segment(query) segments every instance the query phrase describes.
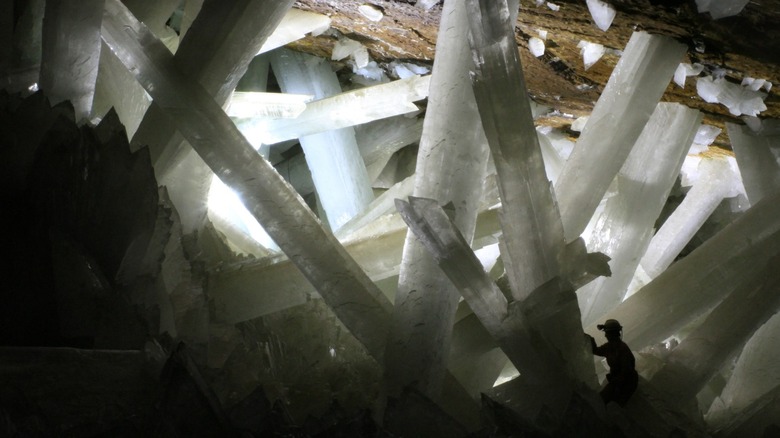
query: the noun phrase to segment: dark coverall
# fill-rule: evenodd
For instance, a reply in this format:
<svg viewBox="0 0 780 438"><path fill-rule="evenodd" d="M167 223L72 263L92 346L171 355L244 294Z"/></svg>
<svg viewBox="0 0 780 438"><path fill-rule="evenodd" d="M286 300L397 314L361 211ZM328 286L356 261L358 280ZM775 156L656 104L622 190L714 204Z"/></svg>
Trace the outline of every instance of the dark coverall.
<svg viewBox="0 0 780 438"><path fill-rule="evenodd" d="M635 369L635 359L630 349L619 337L611 339L606 343L600 346L596 346L595 340L591 337L591 341L593 354L600 356L605 357L610 370L606 377L608 382L600 393L601 397L605 404L611 401L615 401L623 407L637 388L638 382L638 375Z"/></svg>

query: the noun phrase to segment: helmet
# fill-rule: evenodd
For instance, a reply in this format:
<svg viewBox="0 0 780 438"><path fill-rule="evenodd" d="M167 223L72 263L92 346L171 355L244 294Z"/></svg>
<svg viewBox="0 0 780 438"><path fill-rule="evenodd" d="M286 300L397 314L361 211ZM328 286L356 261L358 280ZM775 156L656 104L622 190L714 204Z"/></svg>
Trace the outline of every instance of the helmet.
<svg viewBox="0 0 780 438"><path fill-rule="evenodd" d="M600 330L607 332L617 331L621 331L622 327L618 321L614 319L607 319L604 324L600 324L596 326Z"/></svg>

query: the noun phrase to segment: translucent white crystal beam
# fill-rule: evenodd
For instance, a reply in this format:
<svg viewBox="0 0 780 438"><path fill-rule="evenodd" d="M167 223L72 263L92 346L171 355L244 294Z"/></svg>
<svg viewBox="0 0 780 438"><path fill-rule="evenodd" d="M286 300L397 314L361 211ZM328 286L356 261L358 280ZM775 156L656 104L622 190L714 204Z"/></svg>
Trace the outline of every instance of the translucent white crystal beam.
<svg viewBox="0 0 780 438"><path fill-rule="evenodd" d="M300 304L316 290L288 259L265 259L257 261L241 263L233 267L227 267L210 275L209 286L209 295L214 301L215 319L222 322L235 323L248 320L289 307ZM347 251L359 264L362 270L375 282L399 275L402 254L407 228L399 216L395 214L379 218L369 225L352 234L344 245ZM479 217L479 225L475 238L486 240L499 231L497 215L494 210L482 211Z"/></svg>
<svg viewBox="0 0 780 438"><path fill-rule="evenodd" d="M101 49L100 30L104 0L61 0L47 2L43 23L42 57L40 79L40 88L44 90L53 104L68 100L73 104L76 121L89 118L92 107Z"/></svg>
<svg viewBox="0 0 780 438"><path fill-rule="evenodd" d="M258 258L268 256L270 252L268 248L262 245L253 237L248 233L244 227L229 219L222 215L214 214L215 208L210 205L209 218L217 231L223 234L229 247L238 254L244 254L251 255Z"/></svg>
<svg viewBox="0 0 780 438"><path fill-rule="evenodd" d="M309 102L299 116L273 119L269 118L258 118L253 121L252 129L264 144L272 144L326 131L354 126L376 120L420 111L413 102L427 98L430 76L416 76L341 93Z"/></svg>
<svg viewBox="0 0 780 438"><path fill-rule="evenodd" d="M764 268L740 285L719 304L693 332L686 336L678 346L674 348L666 359L666 365L649 381L665 395L670 402L689 403L704 386L708 380L724 366L724 362L738 352L752 335L759 328L780 309L780 294L776 293L780 285L780 260L776 257L767 262Z"/></svg>
<svg viewBox="0 0 780 438"><path fill-rule="evenodd" d="M583 314L583 324L587 326L595 322L620 303L654 231L654 224L664 206L700 124L701 116L699 112L678 104L660 103L643 130L616 178L617 193L606 200L605 207L597 217L596 223L585 238L589 250L601 252L610 257L611 276L597 279L577 291L578 298Z"/></svg>
<svg viewBox="0 0 780 438"><path fill-rule="evenodd" d="M242 251L259 257L266 255L270 252L279 250L279 248L246 208L238 196L218 178L212 178L208 202L209 216L217 229L224 233L228 242L241 245Z"/></svg>
<svg viewBox="0 0 780 438"><path fill-rule="evenodd" d="M470 85L469 72L473 65L467 44L468 26L464 2L448 0L444 2L436 48L436 59L433 66L428 102L416 169L414 196L436 199L441 204L452 202L455 208L455 223L468 241L473 236L487 162L486 142ZM405 246L386 357L386 382L391 394L410 384L425 394L437 399L446 362L454 317L459 295L412 232L408 232Z"/></svg>
<svg viewBox="0 0 780 438"><path fill-rule="evenodd" d="M563 361L555 366L566 367L569 377L575 377L583 382L595 383L592 358L588 358L581 336L580 314L573 289L561 277L560 257L564 250L563 229L551 185L546 174L517 49L506 3L467 1L473 55L476 65L472 81L476 100L498 177L498 186L502 204L501 223L503 234L502 240L506 251L502 250L502 255L514 297L521 308L537 314L535 329L562 354ZM544 285L545 291L526 302L532 293Z"/></svg>
<svg viewBox="0 0 780 438"><path fill-rule="evenodd" d="M231 117L244 118L261 117L274 119L277 118L285 118L289 119L299 117L303 111L307 108L306 103L312 100L313 96L309 95L304 95L281 93L251 92L233 92L226 110L227 114Z"/></svg>
<svg viewBox="0 0 780 438"><path fill-rule="evenodd" d="M132 138L137 130L146 112L151 104L151 98L109 49L103 43L96 86L92 113L92 117L101 117L108 112L111 107L115 109L127 132L128 138ZM137 149L139 145L134 145L133 150Z"/></svg>
<svg viewBox="0 0 780 438"><path fill-rule="evenodd" d="M746 126L726 123L728 134L734 151L748 200L753 204L768 194L780 189L780 168L771 148L780 148L780 135L763 135L754 133Z"/></svg>
<svg viewBox="0 0 780 438"><path fill-rule="evenodd" d="M558 260L564 246L562 226L543 163L542 155L525 88L525 82L509 28L502 32L496 29L490 34L488 24L498 28L509 24L500 18L489 13L500 14L497 10L482 11L475 7L469 10L474 58L478 63L472 80L477 103L498 177L498 187L502 205L502 228L509 254L503 255L512 284L513 294L516 299L523 299L539 286L559 274Z"/></svg>
<svg viewBox="0 0 780 438"><path fill-rule="evenodd" d="M391 118L383 119L361 125L355 126L356 139L369 176L369 180L374 181L384 168L392 155L403 147L420 141L423 125L423 119L396 116Z"/></svg>
<svg viewBox="0 0 780 438"><path fill-rule="evenodd" d="M107 47L102 47L91 118L95 119L103 117L111 108L115 109L125 127L128 138L132 139L151 103L151 98ZM171 13L177 8L178 2L170 0L165 0L157 2L150 2L142 0L128 0L125 4L138 20L146 24L158 38L163 35L167 20L171 17ZM135 145L134 149L145 145Z"/></svg>
<svg viewBox="0 0 780 438"><path fill-rule="evenodd" d="M669 266L724 198L738 195L734 187L740 183L727 160L720 158L714 159L703 159L699 166L700 176L686 195L683 201L664 223L652 239L645 253L640 262L641 267L651 280L660 274Z"/></svg>
<svg viewBox="0 0 780 438"><path fill-rule="evenodd" d="M640 349L652 343L663 341L687 324L711 310L728 294L761 272L767 262L780 252L780 221L776 220L780 212L780 191L756 204L735 220L684 258L671 266L660 275L604 317L618 319L624 327L624 339L634 349ZM586 331L592 334L598 334L595 325L590 325Z"/></svg>
<svg viewBox="0 0 780 438"><path fill-rule="evenodd" d="M351 219L364 211L373 198L373 194L366 170L355 139L354 129L350 127L336 129L324 130L318 133L300 136L299 139L316 188L319 200L326 213L331 229L335 231ZM271 64L283 92L314 95L316 99L321 99L341 93L340 84L328 61L310 55L279 49L269 54L271 59ZM320 124L327 121L327 115L315 109L311 112L318 116ZM276 142L263 138L263 142L270 143ZM312 108L312 103L307 105L307 109ZM284 119L276 121L284 124Z"/></svg>
<svg viewBox="0 0 780 438"><path fill-rule="evenodd" d="M501 323L507 316L508 301L500 290L485 273L480 262L456 227L435 200L425 198L409 197L409 203L398 199L394 202L403 219L434 258L437 263L461 292L471 308L489 332L498 333Z"/></svg>
<svg viewBox="0 0 780 438"><path fill-rule="evenodd" d="M527 296L537 287L559 274L558 257L564 246L562 225L545 171L540 147L525 89L525 82L509 28L504 33L494 29L494 35L486 33L488 24L498 27L509 24L498 17L490 17L488 11L477 10L469 9L474 58L477 63L472 82L478 106L498 178L498 188L502 203L502 225L505 241L511 253L504 255L515 298L521 299Z"/></svg>
<svg viewBox="0 0 780 438"><path fill-rule="evenodd" d="M331 19L327 16L311 12L294 9L290 9L282 19L280 23L259 50L257 54L262 54L283 46L300 39L304 38L307 33L311 33L317 35L325 31L330 27Z"/></svg>
<svg viewBox="0 0 780 438"><path fill-rule="evenodd" d="M768 392L763 392L760 397L756 397L746 407L735 412L731 412L732 416L728 418L728 422L724 426L716 428L709 423L707 424L720 435L725 436L745 437L752 436L769 436L776 431L776 427L778 415L778 406L780 406L780 385L774 385L773 381L767 385Z"/></svg>
<svg viewBox="0 0 780 438"><path fill-rule="evenodd" d="M567 161L555 187L566 239L570 241L578 237L585 228L612 180L619 170L667 86L686 49L684 45L664 36L652 35L642 32L634 32L585 126L574 150Z"/></svg>
<svg viewBox="0 0 780 438"><path fill-rule="evenodd" d="M412 194L414 183L414 174L397 183L392 187L377 197L367 208L363 214L354 218L335 233L340 239L348 237L352 233L372 223L381 216L396 212L394 199L398 198L402 199L407 197Z"/></svg>
<svg viewBox="0 0 780 438"><path fill-rule="evenodd" d="M501 347L513 363L529 381L547 383L551 385L559 380L563 372L560 368L561 362L554 359L554 355L542 345L534 345L529 334L531 328L520 311L509 313L508 301L501 291L485 272L479 260L447 214L434 200L422 198L409 197L409 202L396 199L396 206L407 224L431 254L437 264L458 289L482 324Z"/></svg>
<svg viewBox="0 0 780 438"><path fill-rule="evenodd" d="M103 19L102 36L111 49L153 97L159 108L165 112L219 177L242 197L252 213L310 281L344 324L372 355L379 358L383 355L390 304L334 237L326 231L297 194L250 145L211 96L192 79L179 72L175 61L165 47L116 0L107 0Z"/></svg>
<svg viewBox="0 0 780 438"><path fill-rule="evenodd" d="M780 338L780 314L775 314L767 323L762 326L744 346L727 383L720 395L712 404L705 418L709 427L713 430L727 430L750 418L749 412L767 401L768 396L771 402L777 403L777 395L780 389L780 351L776 347Z"/></svg>
<svg viewBox="0 0 780 438"><path fill-rule="evenodd" d="M780 337L780 314L776 314L760 328L744 347L727 384L720 395L711 406L706 418L712 429L733 428L748 417L744 412L752 409L764 402L762 398L771 397L772 387L776 393L780 383L780 374L776 371L780 362L780 355L774 347ZM769 147L778 143L778 138L763 129L756 133L737 125L727 124L728 131L740 168L748 197L751 203L758 202L765 197L778 190L776 178L772 173L777 164L773 154L769 151ZM739 305L759 313L761 307L757 305L744 306L744 302ZM775 275L777 268L776 264L769 266L767 276ZM771 302L765 305L766 310L772 310Z"/></svg>
<svg viewBox="0 0 780 438"><path fill-rule="evenodd" d="M548 178L555 183L575 143L570 141L559 131L541 127L537 129L539 141L544 160L545 168Z"/></svg>
<svg viewBox="0 0 780 438"><path fill-rule="evenodd" d="M480 393L488 391L492 386L508 362L506 355L497 345L495 341L476 316L472 313L456 323L453 329L453 336L449 359L449 369L458 380L469 392L475 399L480 397Z"/></svg>
<svg viewBox="0 0 780 438"><path fill-rule="evenodd" d="M211 275L209 282L209 294L214 301L215 319L220 322L235 323L248 320L301 304L316 290L288 258L276 261L265 259L226 268ZM375 282L398 274L406 228L400 218L396 217L390 221L383 221L384 229L376 231L366 238L346 243L345 247L347 251L360 265L364 272Z"/></svg>
<svg viewBox="0 0 780 438"><path fill-rule="evenodd" d="M230 0L230 2L218 1L205 1L193 25L180 45L175 58L178 69L201 84L220 106L224 104L259 48L292 5L290 0L275 1L267 0ZM132 140L134 147L148 146L159 184L167 185L172 200L182 214L182 223L187 234L201 226L207 215L207 196L210 185L211 172L201 158L186 144L169 118L153 104L147 112Z"/></svg>

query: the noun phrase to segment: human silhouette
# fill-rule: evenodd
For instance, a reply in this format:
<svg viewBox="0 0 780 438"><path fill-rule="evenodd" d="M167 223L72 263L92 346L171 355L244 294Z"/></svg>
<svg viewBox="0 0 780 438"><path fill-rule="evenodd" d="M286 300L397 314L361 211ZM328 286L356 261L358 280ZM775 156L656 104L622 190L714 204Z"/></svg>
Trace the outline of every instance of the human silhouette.
<svg viewBox="0 0 780 438"><path fill-rule="evenodd" d="M608 342L597 347L594 337L586 335L590 340L593 354L606 358L609 369L607 376L608 383L600 392L601 397L605 404L613 401L624 407L638 386L638 375L635 369L635 358L627 344L622 341L622 327L618 321L613 319L609 319L603 324L596 325L598 329L604 332Z"/></svg>

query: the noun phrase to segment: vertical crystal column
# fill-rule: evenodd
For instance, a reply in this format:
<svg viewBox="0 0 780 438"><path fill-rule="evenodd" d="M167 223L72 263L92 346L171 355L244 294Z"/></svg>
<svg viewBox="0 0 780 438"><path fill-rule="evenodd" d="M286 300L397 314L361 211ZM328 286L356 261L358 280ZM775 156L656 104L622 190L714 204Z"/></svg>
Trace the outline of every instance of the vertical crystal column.
<svg viewBox="0 0 780 438"><path fill-rule="evenodd" d="M748 200L753 204L765 196L780 188L780 168L775 157L770 148L775 147L780 147L780 135L763 135L754 133L746 126L727 123L727 129L740 171Z"/></svg>
<svg viewBox="0 0 780 438"><path fill-rule="evenodd" d="M505 296L484 270L483 266L453 222L435 200L423 198L409 197L409 202L396 200L397 207L402 217L441 269L459 291L484 327L529 382L546 384L550 387L567 386L563 374L564 363L560 360L559 353L545 347L542 340L532 340L530 323L516 305L510 306ZM579 341L584 345L580 331Z"/></svg>
<svg viewBox="0 0 780 438"><path fill-rule="evenodd" d="M614 177L620 169L667 86L687 47L670 38L636 31L632 36L591 114L573 151L556 183L555 188L567 242L575 239L582 233Z"/></svg>
<svg viewBox="0 0 780 438"><path fill-rule="evenodd" d="M106 43L152 96L159 107L170 118L220 179L242 196L249 209L306 277L312 283L340 320L377 360L381 361L386 337L390 305L379 290L333 236L325 230L303 201L270 165L255 151L212 97L193 79L180 72L172 55L118 0L107 0L101 35Z"/></svg>
<svg viewBox="0 0 780 438"><path fill-rule="evenodd" d="M739 286L708 315L703 323L687 336L667 357L665 366L651 378L651 383L666 396L668 401L682 403L689 402L704 386L709 379L725 365L725 361L734 355L754 333L761 326L780 309L780 296L777 292L780 285L780 259L774 258L765 264L765 268Z"/></svg>
<svg viewBox="0 0 780 438"><path fill-rule="evenodd" d="M582 342L580 314L573 288L561 276L560 258L564 249L563 229L551 186L546 174L514 36L510 12L502 2L479 2L467 1L467 5L471 34L472 51L476 66L473 81L474 92L498 178L498 187L501 200L502 256L514 297L522 310L529 318L529 326L559 352L560 356L548 353L546 365L564 368L572 380L596 384L592 361ZM536 355L545 356L544 347L537 347ZM531 336L527 330L515 336Z"/></svg>
<svg viewBox="0 0 780 438"><path fill-rule="evenodd" d="M636 269L640 258L653 233L653 227L666 201L699 126L701 119L699 112L678 104L659 103L617 176L617 193L609 198L586 239L589 251L599 251L610 257L611 276L598 278L577 291L580 307L583 311L583 325L590 325L620 303Z"/></svg>
<svg viewBox="0 0 780 438"><path fill-rule="evenodd" d="M737 195L739 181L727 160L719 158L713 159L704 159L699 165L700 176L686 195L683 201L667 219L652 239L645 253L640 262L640 266L651 280L659 275L673 262L676 257L724 198Z"/></svg>
<svg viewBox="0 0 780 438"><path fill-rule="evenodd" d="M521 300L530 295L533 290L559 274L558 260L564 246L563 233L560 217L545 170L540 146L534 124L515 41L505 17L493 16L501 13L493 7L481 12L479 6L468 2L472 35L471 43L476 65L473 84L480 115L498 176L498 187L502 206L501 221L504 243L508 251L502 253L515 299Z"/></svg>
<svg viewBox="0 0 780 438"><path fill-rule="evenodd" d="M88 118L92 107L101 49L100 30L104 0L59 0L46 2L43 24L43 35L40 86L46 93L53 104L66 100L71 101L74 107L76 121Z"/></svg>
<svg viewBox="0 0 780 438"><path fill-rule="evenodd" d="M361 213L373 199L373 194L366 170L357 145L353 128L349 127L304 136L299 138L316 188L318 197L327 215L331 229L335 231L352 218ZM341 93L341 89L336 75L332 70L328 61L308 55L281 49L271 53L271 65L283 92L297 94L314 95L316 100Z"/></svg>
<svg viewBox="0 0 780 438"><path fill-rule="evenodd" d="M486 142L470 85L469 72L473 65L467 42L468 26L464 2L457 0L445 0L443 8L429 93L429 98L417 162L414 196L436 199L441 205L451 202L455 210L455 222L467 241L472 240L487 161ZM417 389L433 398L437 397L446 366L453 322L459 295L412 232L408 232L404 249L398 288L385 361L387 387L391 394L408 385L414 385Z"/></svg>

